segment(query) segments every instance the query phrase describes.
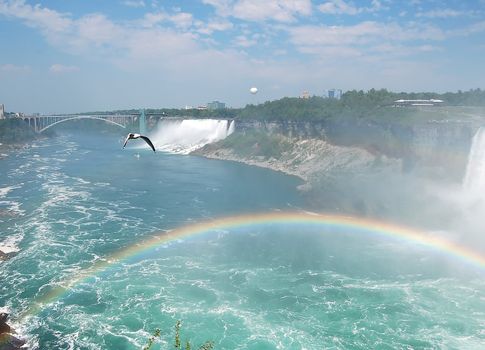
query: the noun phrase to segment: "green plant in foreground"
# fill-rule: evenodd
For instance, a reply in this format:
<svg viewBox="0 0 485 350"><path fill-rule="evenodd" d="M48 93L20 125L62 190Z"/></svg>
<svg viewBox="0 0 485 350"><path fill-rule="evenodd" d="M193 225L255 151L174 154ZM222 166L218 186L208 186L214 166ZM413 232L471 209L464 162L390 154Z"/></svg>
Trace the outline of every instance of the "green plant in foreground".
<svg viewBox="0 0 485 350"><path fill-rule="evenodd" d="M179 321L178 320L175 326L175 343L174 345L176 349L181 349L180 332L181 322Z"/></svg>
<svg viewBox="0 0 485 350"><path fill-rule="evenodd" d="M174 348L177 349L182 349L182 343L180 337L180 335L181 321L177 321L175 327L175 331ZM152 337L148 340L148 344L142 349L145 350L150 350L154 343L156 338L160 338L161 333L160 329L156 329ZM206 341L205 343L198 348L198 350L210 350L214 348L214 343L211 341ZM186 341L184 350L190 350L192 349L191 345L189 341Z"/></svg>
<svg viewBox="0 0 485 350"><path fill-rule="evenodd" d="M160 329L156 329L153 336L151 337L150 338L147 345L142 349L145 350L149 350L152 346L155 340L155 339L160 337L161 331Z"/></svg>

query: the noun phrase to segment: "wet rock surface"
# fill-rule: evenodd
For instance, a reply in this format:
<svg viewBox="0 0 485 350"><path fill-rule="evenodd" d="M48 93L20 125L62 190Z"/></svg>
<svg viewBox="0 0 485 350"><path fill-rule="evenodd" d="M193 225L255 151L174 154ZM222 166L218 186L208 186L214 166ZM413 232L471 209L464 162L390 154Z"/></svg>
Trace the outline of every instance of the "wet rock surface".
<svg viewBox="0 0 485 350"><path fill-rule="evenodd" d="M0 313L0 350L9 350L24 349L25 341L15 336L15 332L7 323L9 314L5 313Z"/></svg>

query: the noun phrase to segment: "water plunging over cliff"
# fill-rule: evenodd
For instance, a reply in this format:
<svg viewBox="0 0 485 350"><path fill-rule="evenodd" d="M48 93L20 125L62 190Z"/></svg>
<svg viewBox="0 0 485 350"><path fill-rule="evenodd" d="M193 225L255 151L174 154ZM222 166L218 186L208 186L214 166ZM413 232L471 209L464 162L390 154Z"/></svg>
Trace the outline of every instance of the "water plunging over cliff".
<svg viewBox="0 0 485 350"><path fill-rule="evenodd" d="M221 140L230 135L234 130L234 121L207 119L188 119L184 120L162 120L158 125L156 131L151 134L151 138L157 149L164 151L182 154L187 154L207 144Z"/></svg>
<svg viewBox="0 0 485 350"><path fill-rule="evenodd" d="M463 182L463 186L464 190L471 193L472 192L476 194L482 194L485 189L485 128L480 128L474 136L468 158L468 162L466 172Z"/></svg>

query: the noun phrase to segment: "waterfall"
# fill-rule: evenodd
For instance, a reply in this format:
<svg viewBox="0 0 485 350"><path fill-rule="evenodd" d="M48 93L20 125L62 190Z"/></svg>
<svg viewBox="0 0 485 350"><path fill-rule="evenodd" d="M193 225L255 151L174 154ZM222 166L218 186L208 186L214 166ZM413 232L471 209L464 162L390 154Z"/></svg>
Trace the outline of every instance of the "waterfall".
<svg viewBox="0 0 485 350"><path fill-rule="evenodd" d="M473 137L472 144L469 154L466 172L463 182L463 187L465 191L479 195L483 195L485 188L485 128L480 128Z"/></svg>
<svg viewBox="0 0 485 350"><path fill-rule="evenodd" d="M227 136L231 135L234 132L235 128L235 122L236 121L232 120L228 129Z"/></svg>
<svg viewBox="0 0 485 350"><path fill-rule="evenodd" d="M183 154L187 154L207 144L215 142L224 139L234 131L234 121L228 122L227 120L199 119L171 120L165 119L157 124L157 129L150 134L151 140L159 150L175 153Z"/></svg>

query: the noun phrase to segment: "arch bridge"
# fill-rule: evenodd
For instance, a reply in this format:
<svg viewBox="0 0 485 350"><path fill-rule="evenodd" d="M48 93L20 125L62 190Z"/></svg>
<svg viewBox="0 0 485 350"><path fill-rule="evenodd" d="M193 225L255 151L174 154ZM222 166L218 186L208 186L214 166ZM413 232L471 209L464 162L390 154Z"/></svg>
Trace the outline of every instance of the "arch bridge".
<svg viewBox="0 0 485 350"><path fill-rule="evenodd" d="M133 124L137 121L139 122L140 133L144 133L146 128L146 120L144 110L141 110L139 114L102 114L80 115L72 115L68 114L64 115L29 115L31 116L24 115L16 117L22 119L32 127L37 133L41 133L54 126L68 121L88 119L95 120L100 120L113 125L123 128Z"/></svg>

